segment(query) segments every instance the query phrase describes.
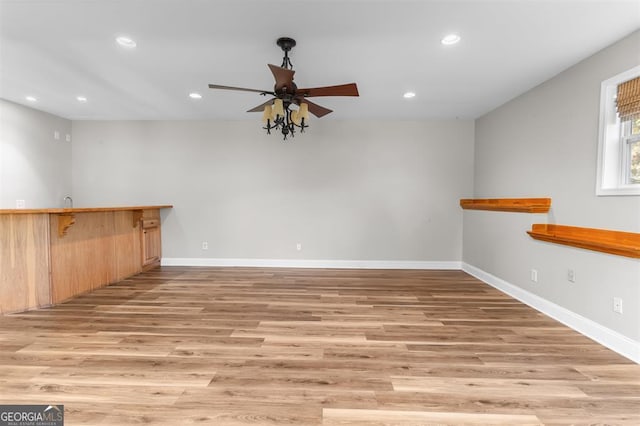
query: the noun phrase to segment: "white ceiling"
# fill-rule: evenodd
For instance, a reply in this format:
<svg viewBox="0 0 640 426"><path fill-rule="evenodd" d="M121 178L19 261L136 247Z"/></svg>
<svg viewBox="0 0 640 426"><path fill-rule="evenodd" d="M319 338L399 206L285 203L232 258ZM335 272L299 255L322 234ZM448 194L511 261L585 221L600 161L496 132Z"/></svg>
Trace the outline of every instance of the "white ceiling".
<svg viewBox="0 0 640 426"><path fill-rule="evenodd" d="M72 119L257 119L244 111L265 101L258 93L216 91L206 88L209 83L271 90L274 81L266 63L281 65L282 51L275 44L277 37L288 36L298 40L291 56L299 88L358 82L360 98L315 98L316 102L336 111L325 119L418 118L475 118L526 91L617 40L640 28L640 0L615 1L567 0L510 1L288 0L0 0L0 97ZM136 50L125 50L113 41L117 35L128 35L138 43ZM441 37L455 31L463 38L456 46L442 46ZM408 90L418 93L412 100L403 99L402 94ZM196 90L204 97L196 102L187 96ZM89 98L83 105L75 99L79 94ZM29 94L39 99L33 104L24 99Z"/></svg>

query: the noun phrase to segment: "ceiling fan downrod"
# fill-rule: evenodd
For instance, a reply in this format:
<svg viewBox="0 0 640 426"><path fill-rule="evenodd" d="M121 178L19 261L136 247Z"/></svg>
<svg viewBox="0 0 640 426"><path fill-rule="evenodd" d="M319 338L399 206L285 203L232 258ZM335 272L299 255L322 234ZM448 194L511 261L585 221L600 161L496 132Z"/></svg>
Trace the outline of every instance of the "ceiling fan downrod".
<svg viewBox="0 0 640 426"><path fill-rule="evenodd" d="M288 55L288 52L296 45L296 41L294 39L287 37L282 37L277 40L277 45L280 46L284 53L283 61L281 67L287 69L294 69Z"/></svg>

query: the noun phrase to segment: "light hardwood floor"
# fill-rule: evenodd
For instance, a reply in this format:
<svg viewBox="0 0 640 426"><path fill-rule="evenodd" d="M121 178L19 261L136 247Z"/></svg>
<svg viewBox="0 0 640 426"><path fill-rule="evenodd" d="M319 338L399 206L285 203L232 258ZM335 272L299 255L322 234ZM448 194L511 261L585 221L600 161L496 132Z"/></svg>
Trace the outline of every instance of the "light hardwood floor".
<svg viewBox="0 0 640 426"><path fill-rule="evenodd" d="M163 267L79 297L56 307L0 317L0 403L64 404L66 425L198 424L215 425L262 424L287 425L563 424L640 424L640 365L637 365L462 272L436 271L335 270Z"/></svg>

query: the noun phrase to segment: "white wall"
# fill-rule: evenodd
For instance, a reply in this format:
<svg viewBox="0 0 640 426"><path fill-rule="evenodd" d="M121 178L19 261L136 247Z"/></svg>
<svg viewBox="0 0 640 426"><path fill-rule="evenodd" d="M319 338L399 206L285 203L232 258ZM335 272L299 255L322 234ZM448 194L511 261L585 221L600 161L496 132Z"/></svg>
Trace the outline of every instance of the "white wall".
<svg viewBox="0 0 640 426"><path fill-rule="evenodd" d="M474 192L476 198L507 197L552 197L552 208L549 214L528 214L469 211L464 212L464 262L631 339L640 343L640 260L535 241L524 232L534 223L547 223L640 232L640 196L599 197L595 195L600 82L610 77L639 64L640 32L636 32L539 86L480 118L476 122ZM621 316L611 310L613 296L623 298L624 312ZM539 283L530 282L530 271L533 267L538 270ZM576 283L570 283L567 279L568 268L576 270Z"/></svg>
<svg viewBox="0 0 640 426"><path fill-rule="evenodd" d="M283 142L280 135L264 135L259 122L166 121L158 122L73 122L73 191L78 205L174 204L163 223L163 258L199 258L460 261L462 254L462 214L457 200L472 193L474 125L472 121L396 122L353 122L313 120L311 129L291 141ZM209 251L201 250L201 241L209 241ZM302 243L302 251L295 250L298 242Z"/></svg>
<svg viewBox="0 0 640 426"><path fill-rule="evenodd" d="M16 208L16 200L25 200L25 208L41 208L62 207L64 197L71 194L71 143L66 141L66 135L71 135L71 122L65 119L0 99L0 208ZM59 140L54 139L54 131L59 132Z"/></svg>

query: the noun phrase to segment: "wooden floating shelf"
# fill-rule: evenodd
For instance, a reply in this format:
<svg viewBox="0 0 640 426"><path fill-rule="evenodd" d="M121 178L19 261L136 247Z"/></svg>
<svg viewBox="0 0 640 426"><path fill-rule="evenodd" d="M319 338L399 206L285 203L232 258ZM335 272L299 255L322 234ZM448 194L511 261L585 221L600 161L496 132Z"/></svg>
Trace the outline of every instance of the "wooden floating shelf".
<svg viewBox="0 0 640 426"><path fill-rule="evenodd" d="M526 232L534 239L596 251L633 258L640 258L640 234L619 231L548 224L532 224L532 230Z"/></svg>
<svg viewBox="0 0 640 426"><path fill-rule="evenodd" d="M460 205L463 209L516 212L529 213L545 213L549 211L551 204L551 198L497 198L493 199L460 199Z"/></svg>

